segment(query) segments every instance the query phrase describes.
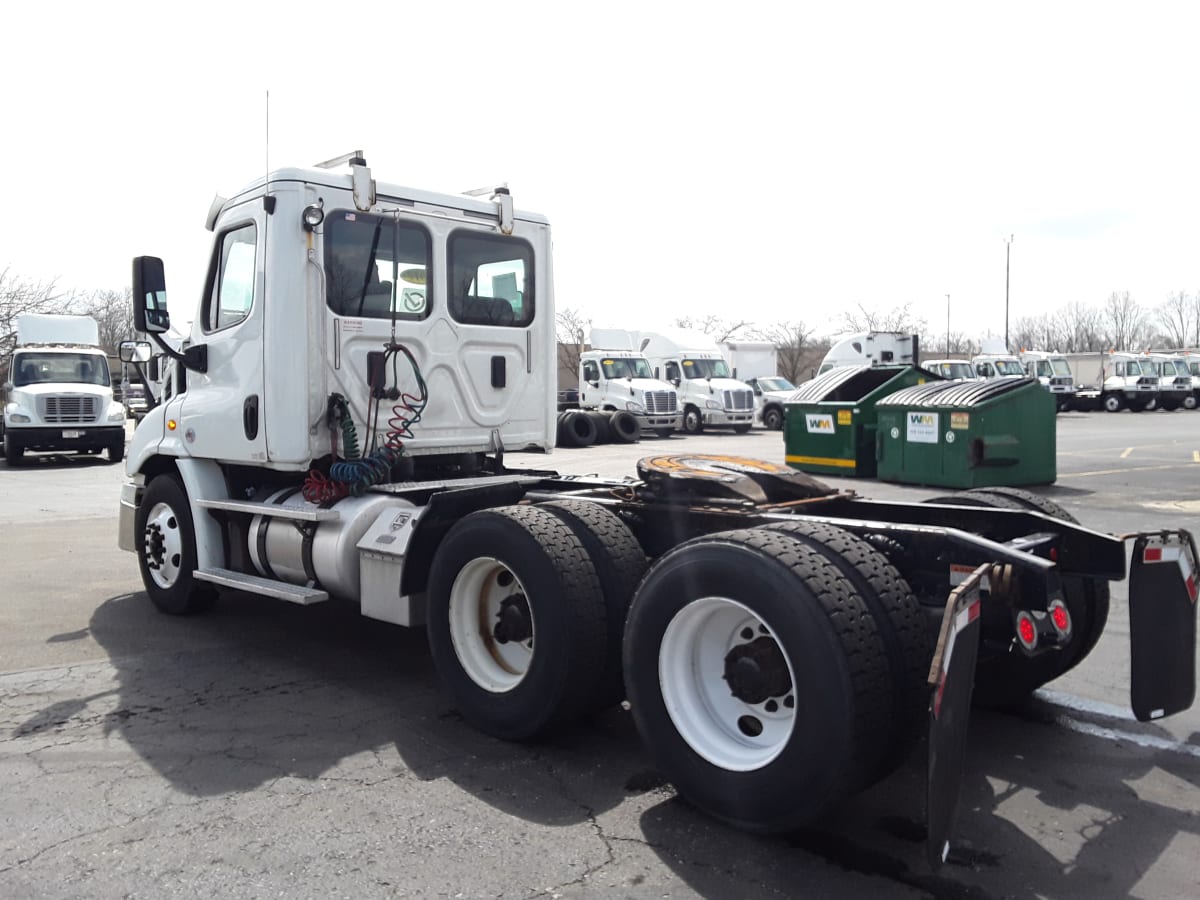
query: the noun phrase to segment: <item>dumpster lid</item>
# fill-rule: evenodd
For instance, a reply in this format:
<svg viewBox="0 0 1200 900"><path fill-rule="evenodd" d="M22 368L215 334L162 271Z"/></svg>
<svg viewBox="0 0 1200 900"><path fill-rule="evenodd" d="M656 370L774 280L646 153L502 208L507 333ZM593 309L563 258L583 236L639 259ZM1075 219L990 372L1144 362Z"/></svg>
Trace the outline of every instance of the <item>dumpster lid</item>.
<svg viewBox="0 0 1200 900"><path fill-rule="evenodd" d="M789 403L835 400L856 401L913 366L891 366L851 365L832 369L801 385L788 399ZM940 379L936 374L921 373L931 379Z"/></svg>
<svg viewBox="0 0 1200 900"><path fill-rule="evenodd" d="M1032 385L1040 386L1036 378L1023 376L1010 376L979 381L944 381L904 388L879 400L876 406L971 407Z"/></svg>

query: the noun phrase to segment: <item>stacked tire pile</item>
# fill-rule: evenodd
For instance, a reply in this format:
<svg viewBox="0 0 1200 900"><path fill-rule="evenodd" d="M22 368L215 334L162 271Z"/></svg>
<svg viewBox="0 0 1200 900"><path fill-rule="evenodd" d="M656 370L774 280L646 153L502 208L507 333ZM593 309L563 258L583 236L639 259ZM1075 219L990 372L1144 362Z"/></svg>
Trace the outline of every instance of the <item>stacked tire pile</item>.
<svg viewBox="0 0 1200 900"><path fill-rule="evenodd" d="M604 412L577 410L569 410L558 413L557 446L562 447L586 447L593 444L612 443L633 443L639 441L641 436L640 424L634 414L624 411Z"/></svg>

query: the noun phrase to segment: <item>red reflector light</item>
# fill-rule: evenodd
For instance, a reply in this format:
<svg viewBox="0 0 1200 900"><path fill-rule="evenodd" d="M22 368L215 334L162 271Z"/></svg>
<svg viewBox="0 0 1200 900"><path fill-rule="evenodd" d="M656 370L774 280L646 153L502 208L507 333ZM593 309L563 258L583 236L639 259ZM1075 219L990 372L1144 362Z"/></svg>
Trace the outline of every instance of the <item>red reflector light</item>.
<svg viewBox="0 0 1200 900"><path fill-rule="evenodd" d="M1143 562L1162 562L1162 547L1145 547L1143 554Z"/></svg>
<svg viewBox="0 0 1200 900"><path fill-rule="evenodd" d="M1057 562L1058 552L1057 547L1051 547L1049 554L1049 559L1053 562Z"/></svg>
<svg viewBox="0 0 1200 900"><path fill-rule="evenodd" d="M1031 650L1036 646L1037 640L1037 630L1031 615L1027 612L1023 611L1017 615L1016 621L1017 633L1017 637L1025 649Z"/></svg>
<svg viewBox="0 0 1200 900"><path fill-rule="evenodd" d="M1060 632L1065 632L1069 630L1070 626L1070 618L1067 609L1063 606L1056 606L1051 613L1051 617L1055 628Z"/></svg>

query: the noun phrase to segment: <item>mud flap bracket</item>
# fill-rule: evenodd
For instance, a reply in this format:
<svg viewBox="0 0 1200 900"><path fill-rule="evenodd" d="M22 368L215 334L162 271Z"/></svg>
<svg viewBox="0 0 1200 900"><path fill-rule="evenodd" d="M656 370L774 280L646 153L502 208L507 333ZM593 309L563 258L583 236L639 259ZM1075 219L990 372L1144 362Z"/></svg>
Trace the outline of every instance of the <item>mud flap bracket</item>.
<svg viewBox="0 0 1200 900"><path fill-rule="evenodd" d="M934 871L938 870L949 854L949 838L954 822L963 775L971 701L981 630L981 585L991 565L985 564L978 567L952 591L948 598L929 675L929 683L933 686L929 711L927 798L926 802L927 860Z"/></svg>

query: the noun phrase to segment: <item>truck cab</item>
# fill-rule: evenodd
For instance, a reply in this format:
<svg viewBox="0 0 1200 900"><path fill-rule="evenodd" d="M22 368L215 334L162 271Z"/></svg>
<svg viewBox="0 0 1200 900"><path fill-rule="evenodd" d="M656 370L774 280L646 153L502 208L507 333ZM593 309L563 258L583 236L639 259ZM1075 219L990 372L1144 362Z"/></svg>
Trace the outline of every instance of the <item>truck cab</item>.
<svg viewBox="0 0 1200 900"><path fill-rule="evenodd" d="M731 368L713 340L706 335L681 329L660 333L643 333L640 345L656 376L677 388L682 412L682 426L685 433L696 434L708 427L728 427L739 433L748 432L753 424L755 408L754 393L748 385L732 377Z"/></svg>
<svg viewBox="0 0 1200 900"><path fill-rule="evenodd" d="M972 357L971 363L977 376L985 379L1003 377L1023 377L1025 373L1024 367L1016 356L1005 354L980 354Z"/></svg>
<svg viewBox="0 0 1200 900"><path fill-rule="evenodd" d="M4 383L3 440L5 459L10 466L20 465L27 451L69 452L79 454L106 452L109 462L118 462L124 457L126 412L121 403L115 402L107 356L99 346L97 322L88 316L33 314L21 314L17 320L17 342L9 363L9 379Z"/></svg>
<svg viewBox="0 0 1200 900"><path fill-rule="evenodd" d="M610 413L625 411L636 418L642 431L651 430L664 438L680 428L682 415L675 387L655 377L651 365L640 351L634 349L635 337L625 330L594 328L589 337L590 350L583 352L580 357L578 379L579 389L577 401L580 409Z"/></svg>
<svg viewBox="0 0 1200 900"><path fill-rule="evenodd" d="M888 365L919 364L919 336L897 332L873 331L848 335L837 340L824 357L818 371L818 375L837 367L855 365Z"/></svg>
<svg viewBox="0 0 1200 900"><path fill-rule="evenodd" d="M1191 372L1185 360L1178 356L1164 353L1152 353L1148 356L1153 362L1159 377L1159 393L1156 406L1165 410L1188 409L1196 409L1197 399Z"/></svg>
<svg viewBox="0 0 1200 900"><path fill-rule="evenodd" d="M1157 363L1146 354L1118 352L1107 355L1102 372L1101 403L1104 409L1110 412L1116 412L1126 408L1136 412L1153 409L1159 401L1159 373Z"/></svg>
<svg viewBox="0 0 1200 900"><path fill-rule="evenodd" d="M1076 391L1074 380L1068 361L1062 355L1032 350L1021 350L1019 357L1028 375L1037 378L1040 384L1054 396L1058 411L1064 411L1070 408Z"/></svg>

